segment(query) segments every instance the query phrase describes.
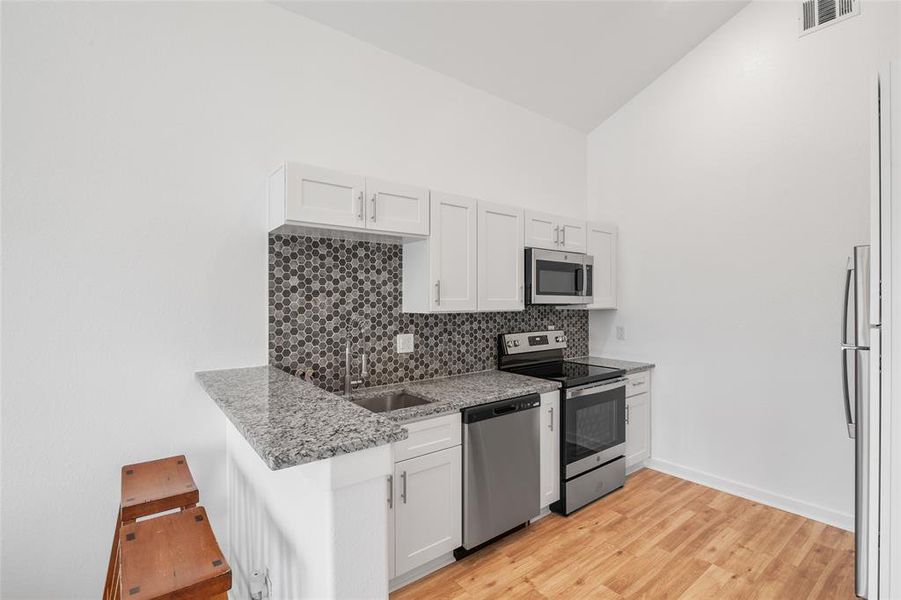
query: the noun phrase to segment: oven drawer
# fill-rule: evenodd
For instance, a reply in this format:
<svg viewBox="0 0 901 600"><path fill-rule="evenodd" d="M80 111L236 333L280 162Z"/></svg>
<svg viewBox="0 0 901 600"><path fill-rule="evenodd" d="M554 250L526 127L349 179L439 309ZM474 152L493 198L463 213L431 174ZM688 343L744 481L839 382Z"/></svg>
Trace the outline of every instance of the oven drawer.
<svg viewBox="0 0 901 600"><path fill-rule="evenodd" d="M629 397L648 392L650 385L650 371L644 371L627 376L626 397Z"/></svg>
<svg viewBox="0 0 901 600"><path fill-rule="evenodd" d="M565 513L568 514L609 493L623 486L625 479L625 458L621 457L601 467L583 474L565 483Z"/></svg>

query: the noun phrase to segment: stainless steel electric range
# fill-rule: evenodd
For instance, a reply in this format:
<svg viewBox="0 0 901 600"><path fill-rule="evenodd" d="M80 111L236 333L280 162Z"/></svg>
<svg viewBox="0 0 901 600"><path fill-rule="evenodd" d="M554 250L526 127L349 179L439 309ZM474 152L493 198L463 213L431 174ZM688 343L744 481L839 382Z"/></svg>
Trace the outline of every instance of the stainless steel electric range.
<svg viewBox="0 0 901 600"><path fill-rule="evenodd" d="M499 336L499 369L524 375L557 381L562 383L559 422L561 434L560 500L550 506L553 511L566 515L623 486L625 479L625 395L626 387L625 370L585 364L564 359L564 350L567 346L566 334L560 330L545 331L503 334Z"/></svg>

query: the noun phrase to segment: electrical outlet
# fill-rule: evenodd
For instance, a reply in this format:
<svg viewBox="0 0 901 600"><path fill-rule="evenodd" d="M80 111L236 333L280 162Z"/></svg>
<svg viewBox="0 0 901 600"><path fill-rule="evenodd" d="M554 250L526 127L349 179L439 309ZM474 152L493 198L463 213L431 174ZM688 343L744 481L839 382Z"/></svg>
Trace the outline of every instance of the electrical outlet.
<svg viewBox="0 0 901 600"><path fill-rule="evenodd" d="M414 334L398 334L396 338L396 349L398 353L410 353L414 351Z"/></svg>
<svg viewBox="0 0 901 600"><path fill-rule="evenodd" d="M626 338L625 330L624 326L617 326L616 329L616 339L619 340L625 340Z"/></svg>

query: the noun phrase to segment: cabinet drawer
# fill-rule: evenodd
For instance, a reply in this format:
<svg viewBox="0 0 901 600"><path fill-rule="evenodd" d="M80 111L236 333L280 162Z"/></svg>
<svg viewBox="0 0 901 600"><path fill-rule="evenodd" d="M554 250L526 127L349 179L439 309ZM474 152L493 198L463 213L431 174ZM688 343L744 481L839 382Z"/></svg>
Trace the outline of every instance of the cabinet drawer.
<svg viewBox="0 0 901 600"><path fill-rule="evenodd" d="M628 378L626 393L626 397L629 397L648 392L650 387L650 372L646 371L627 376Z"/></svg>
<svg viewBox="0 0 901 600"><path fill-rule="evenodd" d="M448 415L411 423L404 426L409 431L409 437L394 444L395 462L405 460L459 445L461 444L461 416L459 412Z"/></svg>
<svg viewBox="0 0 901 600"><path fill-rule="evenodd" d="M648 403L649 393L644 392L628 396L626 401L627 406L638 406L643 405Z"/></svg>

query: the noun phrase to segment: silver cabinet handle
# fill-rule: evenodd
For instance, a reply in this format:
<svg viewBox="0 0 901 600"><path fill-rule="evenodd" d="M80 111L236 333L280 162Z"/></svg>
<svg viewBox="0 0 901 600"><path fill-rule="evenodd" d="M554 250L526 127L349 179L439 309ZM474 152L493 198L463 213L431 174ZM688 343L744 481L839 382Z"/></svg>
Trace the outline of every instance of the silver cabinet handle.
<svg viewBox="0 0 901 600"><path fill-rule="evenodd" d="M407 502L407 474L404 470L401 475L402 483L402 487L401 498L404 504L408 503Z"/></svg>
<svg viewBox="0 0 901 600"><path fill-rule="evenodd" d="M553 406L549 406L549 420L548 427L550 431L554 431L554 413Z"/></svg>
<svg viewBox="0 0 901 600"><path fill-rule="evenodd" d="M440 305L440 280L436 280L435 285L436 294L435 301L436 305Z"/></svg>
<svg viewBox="0 0 901 600"><path fill-rule="evenodd" d="M561 236L561 246L565 246L566 245L565 238L566 227L562 226L561 228L560 226Z"/></svg>
<svg viewBox="0 0 901 600"><path fill-rule="evenodd" d="M361 221L363 220L364 200L364 195L362 191L358 195L359 203L359 207L358 212L357 219Z"/></svg>
<svg viewBox="0 0 901 600"><path fill-rule="evenodd" d="M373 193L371 200L371 209L370 220L374 222L376 221L376 204L377 194Z"/></svg>
<svg viewBox="0 0 901 600"><path fill-rule="evenodd" d="M630 424L630 406L626 404L625 411L625 420L626 424Z"/></svg>
<svg viewBox="0 0 901 600"><path fill-rule="evenodd" d="M388 475L387 479L388 483L388 505L389 509L393 508L393 475Z"/></svg>
<svg viewBox="0 0 901 600"><path fill-rule="evenodd" d="M521 284L519 287L519 301L522 302L523 302L523 287Z"/></svg>
<svg viewBox="0 0 901 600"><path fill-rule="evenodd" d="M559 230L561 229L557 225L554 229L555 233L555 237L554 241L555 245L559 245Z"/></svg>

